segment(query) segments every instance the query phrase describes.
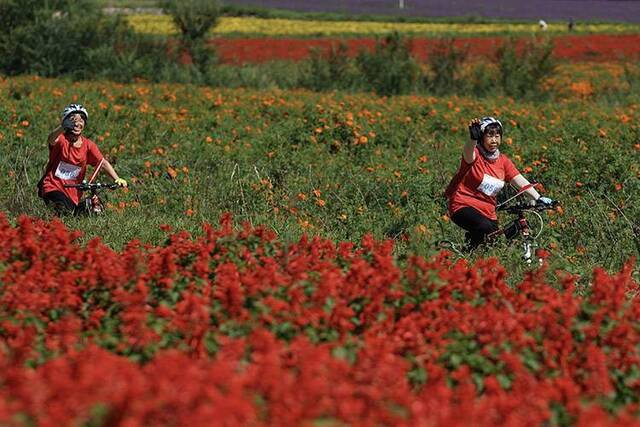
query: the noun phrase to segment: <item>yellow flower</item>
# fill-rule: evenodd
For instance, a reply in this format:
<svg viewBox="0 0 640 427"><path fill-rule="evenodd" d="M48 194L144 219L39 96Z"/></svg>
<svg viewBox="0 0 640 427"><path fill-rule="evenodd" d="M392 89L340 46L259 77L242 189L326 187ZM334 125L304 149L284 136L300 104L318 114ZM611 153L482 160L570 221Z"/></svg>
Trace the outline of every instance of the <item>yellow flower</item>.
<svg viewBox="0 0 640 427"><path fill-rule="evenodd" d="M255 17L221 17L217 25L210 31L214 35L252 35L259 34L267 36L327 36L365 34L373 35L390 33L395 31L410 35L467 34L528 33L540 32L536 23L488 23L404 22L383 22L361 21L333 21L290 19L267 19ZM126 19L136 32L163 35L179 33L170 17L165 15L129 15ZM634 31L632 24L582 24L574 28L573 33L617 33ZM567 25L563 23L549 23L545 33L568 33Z"/></svg>

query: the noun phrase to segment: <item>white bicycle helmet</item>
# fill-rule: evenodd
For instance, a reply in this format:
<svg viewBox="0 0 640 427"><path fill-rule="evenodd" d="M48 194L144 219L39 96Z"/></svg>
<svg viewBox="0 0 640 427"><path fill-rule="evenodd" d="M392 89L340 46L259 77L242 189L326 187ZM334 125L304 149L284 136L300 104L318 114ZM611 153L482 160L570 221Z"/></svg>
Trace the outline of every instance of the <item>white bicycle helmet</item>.
<svg viewBox="0 0 640 427"><path fill-rule="evenodd" d="M63 123L65 119L70 115L75 113L79 113L83 118L86 126L86 124L88 120L88 113L86 109L80 104L69 104L63 111L62 116L61 114Z"/></svg>
<svg viewBox="0 0 640 427"><path fill-rule="evenodd" d="M487 116L488 117L484 117L481 119L480 128L482 133L484 134L484 132L487 126L494 124L498 125L500 130L500 134L502 134L503 128L502 123L498 120L493 117Z"/></svg>

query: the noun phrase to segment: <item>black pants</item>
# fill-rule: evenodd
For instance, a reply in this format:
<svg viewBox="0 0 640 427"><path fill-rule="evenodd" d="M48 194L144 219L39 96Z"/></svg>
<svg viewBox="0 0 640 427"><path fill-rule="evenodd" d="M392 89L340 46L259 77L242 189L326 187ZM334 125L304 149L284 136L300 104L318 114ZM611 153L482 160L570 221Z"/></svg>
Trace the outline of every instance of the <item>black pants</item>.
<svg viewBox="0 0 640 427"><path fill-rule="evenodd" d="M488 235L498 230L498 222L490 219L483 215L477 210L471 207L465 207L456 211L451 218L454 223L467 231L466 235L467 245L470 250L474 249L485 241L487 236Z"/></svg>
<svg viewBox="0 0 640 427"><path fill-rule="evenodd" d="M47 206L51 206L58 215L67 214L73 214L73 215L82 213L86 212L84 208L75 204L67 195L60 191L54 191L45 193L42 197Z"/></svg>

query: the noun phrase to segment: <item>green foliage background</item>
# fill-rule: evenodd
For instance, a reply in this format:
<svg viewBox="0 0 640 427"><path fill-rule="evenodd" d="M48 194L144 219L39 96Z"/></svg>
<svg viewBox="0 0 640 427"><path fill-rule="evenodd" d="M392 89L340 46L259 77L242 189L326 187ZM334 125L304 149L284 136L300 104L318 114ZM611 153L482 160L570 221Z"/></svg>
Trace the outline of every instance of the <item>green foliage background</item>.
<svg viewBox="0 0 640 427"><path fill-rule="evenodd" d="M215 89L190 85L121 84L21 77L4 79L0 84L2 107L0 154L0 204L11 217L25 214L50 218L50 214L36 195L35 186L47 157L46 134L58 124L59 110L72 99L84 103L92 116L86 135L95 140L122 176L129 179L131 190L107 195L114 208L100 218L64 218L69 227L85 230L85 240L97 236L116 249L133 239L157 243L165 237L158 225L164 224L198 233L202 222L215 222L223 212L232 212L237 220L272 227L284 241L294 241L304 233L340 240L358 241L367 233L395 240L399 259L415 254L430 255L438 250L436 243L442 239L462 243L462 232L444 218L445 208L442 192L458 165L461 146L467 136L466 123L470 117L491 113L505 122L505 136L513 142L502 147L520 169L532 168L526 175L544 184L546 194L562 202L564 213L548 217L539 244L552 249L551 266L577 274L589 273L595 265L617 270L629 257L638 255L631 225L639 216L638 128L634 120L623 122L622 114L638 117L633 97L626 104L602 102L598 109L580 100L560 102L517 102L505 97L479 98L401 96L389 98L369 94L317 93L301 90L279 90ZM520 248L500 244L476 256L497 255L516 276L528 268L519 260Z"/></svg>
<svg viewBox="0 0 640 427"><path fill-rule="evenodd" d="M549 217L539 243L552 250L552 266L580 275L598 266L616 270L631 256L640 254L637 220L640 216L638 107L640 73L634 64L626 65L620 86L592 82L600 89L581 98L552 90L548 82L558 78L558 64L551 58L548 40L531 41L519 52L514 41L505 45L491 61L469 65L467 53L444 39L427 64L418 64L409 54L408 41L396 33L379 40L375 49L352 58L339 46L327 54L316 52L308 62L274 63L244 67L219 65L201 49L182 42L135 35L119 19L104 16L94 3L1 0L0 9L4 31L0 32L0 69L5 76L32 74L21 77L3 77L0 83L0 189L1 208L14 218L21 214L50 217L34 190L47 157L45 135L58 124L58 113L68 102L82 102L92 114L87 135L95 140L123 176L130 179L131 190L109 195L114 208L101 218L65 218L70 227L85 230L87 239L98 236L116 249L132 239L155 243L164 238L160 223L197 232L202 221L215 222L223 212L232 212L238 220L270 226L286 241L294 241L304 233L355 242L367 233L396 240L397 257L434 254L441 239L462 243L462 233L447 220L442 191L457 168L469 118L490 114L499 117L506 125L504 150L527 175L543 183L548 195L563 202L563 213ZM498 255L516 276L526 270L517 247L500 244L470 257ZM571 78L581 78L576 68ZM192 62L182 60L190 52Z"/></svg>

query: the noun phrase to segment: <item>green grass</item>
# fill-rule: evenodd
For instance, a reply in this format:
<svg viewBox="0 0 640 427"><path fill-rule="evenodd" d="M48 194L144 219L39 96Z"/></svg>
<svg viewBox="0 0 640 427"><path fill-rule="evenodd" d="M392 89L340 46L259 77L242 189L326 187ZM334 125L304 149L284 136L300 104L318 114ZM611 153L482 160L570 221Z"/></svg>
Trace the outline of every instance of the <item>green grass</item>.
<svg viewBox="0 0 640 427"><path fill-rule="evenodd" d="M99 81L79 83L25 77L6 79L0 83L0 96L3 100L0 151L0 206L12 219L21 214L52 218L35 193L35 186L47 157L45 141L48 131L57 125L59 110L75 96L89 108L91 118L86 134L100 145L120 174L131 182L130 191L109 193L109 202L126 204L124 210L113 209L99 218L64 218L69 227L85 231L84 242L97 236L117 250L133 239L156 244L165 238L161 223L198 234L203 221L215 223L223 212L231 212L239 223L263 224L274 229L282 240L292 243L305 233L337 240L359 241L367 232L379 239L395 239L398 259L417 254L428 256L437 252L436 243L443 238L462 243L462 232L443 217L445 213L442 191L458 165L462 142L466 139L466 120L491 112L502 119L513 144L503 148L521 170L528 166L534 170L526 175L543 183L548 195L563 202L564 215L549 216L539 244L551 249L550 267L582 275L599 265L609 270L618 269L629 257L639 255L630 224L640 218L640 174L637 163L637 95L594 104L580 101L517 102L500 96L486 99L415 96L380 98L370 94L318 93L296 90L211 89L189 85L143 84L123 85ZM519 248L501 244L471 257L497 255L516 278L528 269L519 259ZM366 144L353 145L354 130L369 137ZM622 112L634 118L626 124L619 120ZM173 180L167 172L169 167L178 172Z"/></svg>

